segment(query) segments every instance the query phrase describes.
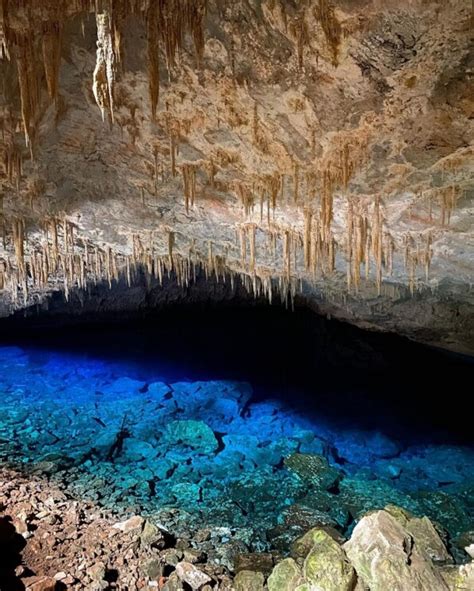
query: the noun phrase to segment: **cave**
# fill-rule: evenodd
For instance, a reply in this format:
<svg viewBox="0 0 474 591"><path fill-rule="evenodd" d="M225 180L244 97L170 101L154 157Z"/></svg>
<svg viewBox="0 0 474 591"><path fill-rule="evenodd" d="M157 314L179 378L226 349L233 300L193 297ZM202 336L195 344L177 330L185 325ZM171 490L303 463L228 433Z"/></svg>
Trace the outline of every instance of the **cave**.
<svg viewBox="0 0 474 591"><path fill-rule="evenodd" d="M207 591L455 591L474 588L474 410L471 391L474 374L474 134L472 2L463 0L0 0L0 591L120 590Z"/></svg>

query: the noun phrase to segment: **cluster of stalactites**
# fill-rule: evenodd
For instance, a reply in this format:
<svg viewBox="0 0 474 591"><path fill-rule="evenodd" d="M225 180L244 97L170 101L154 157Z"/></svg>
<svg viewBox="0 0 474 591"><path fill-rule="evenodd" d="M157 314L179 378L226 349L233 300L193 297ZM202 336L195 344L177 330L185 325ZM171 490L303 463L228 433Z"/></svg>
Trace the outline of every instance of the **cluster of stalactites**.
<svg viewBox="0 0 474 591"><path fill-rule="evenodd" d="M214 279L217 283L230 283L233 290L237 281L255 298L265 297L271 302L274 294L278 292L283 303L291 303L301 283L292 278L282 277L276 280L266 271L248 273L244 270L234 270L227 264L226 257L213 252L212 242L209 241L207 258L197 251L194 241L185 254L175 251L176 236L174 231L168 228L162 237L167 245L167 252L158 252L151 234L145 238L138 235L132 235L132 254L118 253L109 246L101 248L80 237L74 224L66 219L53 218L45 221L42 236L28 242L24 220L14 218L8 231L4 227L4 247L10 246L14 252L13 256L0 257L0 291L8 291L13 305L28 304L30 296L36 291L45 293L61 286L67 301L73 289L86 290L89 285L106 282L110 288L123 279L131 287L143 274L150 279L155 278L161 286L166 278L173 280L184 289L193 284L202 272L208 280Z"/></svg>
<svg viewBox="0 0 474 591"><path fill-rule="evenodd" d="M169 70L175 65L177 53L183 46L186 33L192 36L197 57L200 62L204 48L203 20L206 12L206 0L79 0L51 2L26 2L22 0L0 0L0 58L12 60L16 63L21 103L21 114L26 144L31 145L40 115L43 78L46 82L46 90L51 100L56 100L58 93L63 21L69 16L83 12L95 12L97 27L97 54L93 80L93 93L104 118L107 114L113 122L115 101L115 87L121 55L121 48L123 23L127 15L134 13L142 16L146 22L148 45L148 64L151 108L153 119L156 114L159 97L159 53L163 50ZM19 12L23 21L29 25L26 29L18 30L11 25ZM42 55L42 60L38 60L38 55Z"/></svg>

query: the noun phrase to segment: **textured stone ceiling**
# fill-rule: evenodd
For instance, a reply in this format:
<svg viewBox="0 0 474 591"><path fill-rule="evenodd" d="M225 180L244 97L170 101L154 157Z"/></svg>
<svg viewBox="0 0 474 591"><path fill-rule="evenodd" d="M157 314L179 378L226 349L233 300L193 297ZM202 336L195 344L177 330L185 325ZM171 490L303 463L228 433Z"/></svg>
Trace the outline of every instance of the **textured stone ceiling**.
<svg viewBox="0 0 474 591"><path fill-rule="evenodd" d="M170 270L186 288L197 267L210 275L243 282L250 292L284 300L300 293L316 308L361 325L390 330L443 347L474 354L474 191L472 3L468 0L242 0L35 0L0 0L0 126L0 199L3 203L3 243L0 247L0 312L5 314L43 299L53 290L64 289L67 295L95 280L134 282L139 270L159 278Z"/></svg>

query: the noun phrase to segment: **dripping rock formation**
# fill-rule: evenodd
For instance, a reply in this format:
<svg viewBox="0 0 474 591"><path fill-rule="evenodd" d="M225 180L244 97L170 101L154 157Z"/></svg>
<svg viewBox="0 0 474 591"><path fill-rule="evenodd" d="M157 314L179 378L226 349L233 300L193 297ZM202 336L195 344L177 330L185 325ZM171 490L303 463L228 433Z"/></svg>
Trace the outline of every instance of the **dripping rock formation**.
<svg viewBox="0 0 474 591"><path fill-rule="evenodd" d="M115 290L117 284L160 283L169 275L185 292L197 275L245 288L251 296L287 301L300 296L313 308L359 325L398 332L413 339L461 352L474 353L474 192L472 3L468 0L155 0L0 0L0 229L0 316L46 302L53 291L62 290L69 299L98 283Z"/></svg>

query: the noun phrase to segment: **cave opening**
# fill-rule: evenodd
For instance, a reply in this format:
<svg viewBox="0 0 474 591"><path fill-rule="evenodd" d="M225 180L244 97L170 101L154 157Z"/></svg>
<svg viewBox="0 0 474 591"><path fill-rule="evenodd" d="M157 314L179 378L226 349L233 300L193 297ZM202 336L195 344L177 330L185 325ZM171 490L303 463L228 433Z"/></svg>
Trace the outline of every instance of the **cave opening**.
<svg viewBox="0 0 474 591"><path fill-rule="evenodd" d="M363 330L316 313L297 300L293 310L244 297L232 299L179 300L169 305L124 312L96 311L71 317L62 299L50 312L3 319L0 349L2 406L0 425L0 456L15 469L60 483L68 493L116 510L155 515L173 532L198 531L203 524L224 528L236 551L287 553L295 539L313 525L324 525L348 537L363 511L395 504L417 515L427 515L448 532L451 551L461 563L465 557L456 540L471 526L474 516L471 491L474 468L474 442L469 395L474 366L472 358L426 347L395 335Z"/></svg>

